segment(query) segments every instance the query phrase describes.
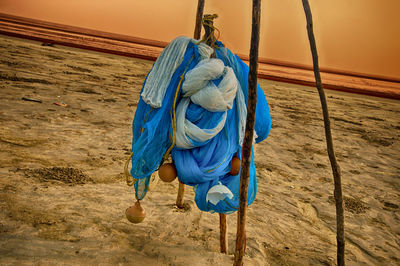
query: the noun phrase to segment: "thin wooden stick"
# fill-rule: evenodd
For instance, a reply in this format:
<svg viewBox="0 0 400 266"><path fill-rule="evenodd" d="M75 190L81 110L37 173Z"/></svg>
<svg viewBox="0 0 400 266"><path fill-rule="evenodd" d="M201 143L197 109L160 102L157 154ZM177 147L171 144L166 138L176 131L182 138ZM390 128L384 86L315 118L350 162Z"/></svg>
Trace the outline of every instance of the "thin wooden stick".
<svg viewBox="0 0 400 266"><path fill-rule="evenodd" d="M226 214L221 213L219 214L220 224L220 252L223 253L227 253L227 243L226 239L227 231L227 227Z"/></svg>
<svg viewBox="0 0 400 266"><path fill-rule="evenodd" d="M196 17L196 21L194 35L194 39L200 39L201 33L202 20L204 8L205 0L198 0L197 10Z"/></svg>
<svg viewBox="0 0 400 266"><path fill-rule="evenodd" d="M196 15L196 21L194 33L194 39L200 39L201 33L202 20L204 8L205 0L198 0L197 10ZM184 198L185 186L183 183L179 182L178 195L177 194L176 206L179 208L184 208Z"/></svg>
<svg viewBox="0 0 400 266"><path fill-rule="evenodd" d="M207 19L207 23L203 24L203 25L205 29L205 38L207 41L207 45L213 47L216 38L215 38L213 30L213 20L217 17L215 14L211 15L212 14L206 14L203 18ZM223 253L227 253L227 238L226 240L227 233L227 229L226 214L221 213L219 214L220 228L220 252ZM214 52L211 56L211 57L215 57L215 53Z"/></svg>
<svg viewBox="0 0 400 266"><path fill-rule="evenodd" d="M216 14L205 14L203 20L203 24L205 32L205 36L204 36L203 40L206 40L206 44L213 48L216 40L216 38L214 34L214 31L215 29L213 25L213 20L217 18L219 16ZM214 58L215 58L215 52L209 57Z"/></svg>
<svg viewBox="0 0 400 266"><path fill-rule="evenodd" d="M302 0L307 22L307 29L313 60L314 73L316 81L316 85L319 95L321 103L323 114L327 147L329 157L334 179L334 194L336 206L337 242L337 264L340 266L345 265L345 261L344 252L345 248L344 229L343 201L342 197L341 174L340 168L336 160L330 126L330 122L327 104L325 94L322 85L319 68L317 51L313 29L312 14L308 0Z"/></svg>
<svg viewBox="0 0 400 266"><path fill-rule="evenodd" d="M177 194L176 205L177 207L182 209L183 207L184 209L184 199L185 185L179 181L178 196Z"/></svg>
<svg viewBox="0 0 400 266"><path fill-rule="evenodd" d="M257 80L258 58L259 33L260 29L260 20L261 0L253 0L252 13L252 33L251 37L250 60L248 98L247 114L245 134L243 142L242 157L239 205L237 223L236 245L234 259L234 265L238 266L243 264L243 258L245 251L245 240L246 236L245 229L248 191L248 187L250 170L250 164L253 139L257 98Z"/></svg>

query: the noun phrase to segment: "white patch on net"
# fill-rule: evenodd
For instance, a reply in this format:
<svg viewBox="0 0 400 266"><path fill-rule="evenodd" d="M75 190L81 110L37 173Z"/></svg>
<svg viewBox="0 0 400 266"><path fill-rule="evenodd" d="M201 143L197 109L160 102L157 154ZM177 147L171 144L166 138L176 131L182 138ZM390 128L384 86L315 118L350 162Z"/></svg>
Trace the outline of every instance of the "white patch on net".
<svg viewBox="0 0 400 266"><path fill-rule="evenodd" d="M233 198L233 194L229 189L229 188L224 185L223 186L221 182L218 182L218 184L209 189L209 190L206 196L206 202L210 202L211 204L216 205L222 200L224 200L227 196L230 200L231 199Z"/></svg>

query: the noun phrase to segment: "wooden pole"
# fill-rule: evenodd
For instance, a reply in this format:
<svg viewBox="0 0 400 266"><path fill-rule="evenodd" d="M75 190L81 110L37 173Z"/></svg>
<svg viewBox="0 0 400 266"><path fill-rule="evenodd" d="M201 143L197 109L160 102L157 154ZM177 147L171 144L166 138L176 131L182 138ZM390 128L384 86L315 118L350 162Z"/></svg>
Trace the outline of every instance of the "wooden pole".
<svg viewBox="0 0 400 266"><path fill-rule="evenodd" d="M247 114L245 134L243 142L242 153L241 178L240 185L239 206L237 220L237 226L236 245L234 257L234 265L238 266L243 264L243 258L245 251L245 240L246 236L245 231L246 215L250 166L254 129L257 98L257 80L258 58L259 33L260 29L260 20L261 0L253 0L252 11L252 29L250 54L249 85Z"/></svg>
<svg viewBox="0 0 400 266"><path fill-rule="evenodd" d="M219 214L220 222L220 252L223 253L227 253L227 243L226 239L227 229L226 214L221 213Z"/></svg>
<svg viewBox="0 0 400 266"><path fill-rule="evenodd" d="M201 30L203 13L204 9L205 0L198 0L197 10L196 17L196 21L194 35L194 39L200 39L201 35Z"/></svg>
<svg viewBox="0 0 400 266"><path fill-rule="evenodd" d="M207 45L208 45L213 48L214 48L214 44L216 40L216 38L214 34L214 31L213 20L217 18L219 16L216 14L205 14L203 19L204 23L203 24L205 32L205 37ZM215 58L215 54L214 52L211 56L211 58Z"/></svg>
<svg viewBox="0 0 400 266"><path fill-rule="evenodd" d="M217 18L217 14L208 14L204 15L204 20L207 20L205 24L203 24L205 31L205 39L207 40L206 44L214 48L214 43L216 39L214 35L213 24L213 19ZM223 253L227 253L227 242L226 238L227 232L227 225L226 214L221 213L219 214L220 234L220 252ZM214 52L211 56L211 57L215 57L215 53Z"/></svg>
<svg viewBox="0 0 400 266"><path fill-rule="evenodd" d="M341 173L340 168L336 160L330 126L330 122L327 104L325 94L322 85L318 61L318 57L315 39L313 29L312 14L308 0L302 0L307 22L307 29L313 61L314 73L316 81L316 85L319 95L323 113L325 132L328 154L330 161L334 179L334 196L336 205L337 243L337 264L340 266L345 265L345 261L344 252L345 248L344 229L344 222L343 205L341 181Z"/></svg>
<svg viewBox="0 0 400 266"><path fill-rule="evenodd" d="M184 199L185 185L179 181L178 195L177 196L176 202L176 206L181 209L184 208Z"/></svg>
<svg viewBox="0 0 400 266"><path fill-rule="evenodd" d="M200 39L201 34L201 30L202 20L204 8L205 0L198 0L197 10L196 14L196 18L194 34L194 39ZM176 206L179 208L184 208L184 198L185 186L183 183L179 182L178 195L177 194Z"/></svg>

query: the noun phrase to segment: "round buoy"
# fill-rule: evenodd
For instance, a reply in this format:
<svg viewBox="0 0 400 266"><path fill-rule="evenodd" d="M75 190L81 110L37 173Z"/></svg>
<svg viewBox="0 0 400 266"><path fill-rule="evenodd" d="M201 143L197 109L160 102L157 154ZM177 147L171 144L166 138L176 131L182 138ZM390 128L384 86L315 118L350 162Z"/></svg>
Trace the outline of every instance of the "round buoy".
<svg viewBox="0 0 400 266"><path fill-rule="evenodd" d="M229 174L233 176L238 175L240 171L241 162L239 158L235 156L232 157L231 168Z"/></svg>
<svg viewBox="0 0 400 266"><path fill-rule="evenodd" d="M162 181L167 182L172 182L177 176L177 172L175 167L173 163L165 163L159 168L158 173L159 176Z"/></svg>
<svg viewBox="0 0 400 266"><path fill-rule="evenodd" d="M125 213L128 220L133 223L139 223L143 221L146 215L144 210L141 206L139 201L138 201L133 205L126 209Z"/></svg>

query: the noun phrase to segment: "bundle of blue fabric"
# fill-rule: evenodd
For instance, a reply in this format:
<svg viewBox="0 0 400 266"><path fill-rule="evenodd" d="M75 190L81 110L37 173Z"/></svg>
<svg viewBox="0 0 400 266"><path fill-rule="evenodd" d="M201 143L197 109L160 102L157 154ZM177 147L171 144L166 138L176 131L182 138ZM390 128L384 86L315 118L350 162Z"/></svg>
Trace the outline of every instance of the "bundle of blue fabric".
<svg viewBox="0 0 400 266"><path fill-rule="evenodd" d="M238 210L239 198L240 175L230 175L232 157L235 156L241 159L247 108L248 86L248 67L240 58L224 47L221 42L216 42L214 49L199 41L184 37L178 37L165 48L146 78L133 122L132 159L131 175L136 179L135 192L138 200L143 199L147 193L151 174L157 170L162 162L165 154L170 151L180 181L195 188L195 202L200 210L221 213L230 213ZM271 128L271 119L267 101L261 88L257 84L257 102L254 141L258 143L267 137ZM257 187L256 171L254 163L254 152L252 152L248 193L248 206L255 200ZM215 50L215 58L210 57Z"/></svg>

